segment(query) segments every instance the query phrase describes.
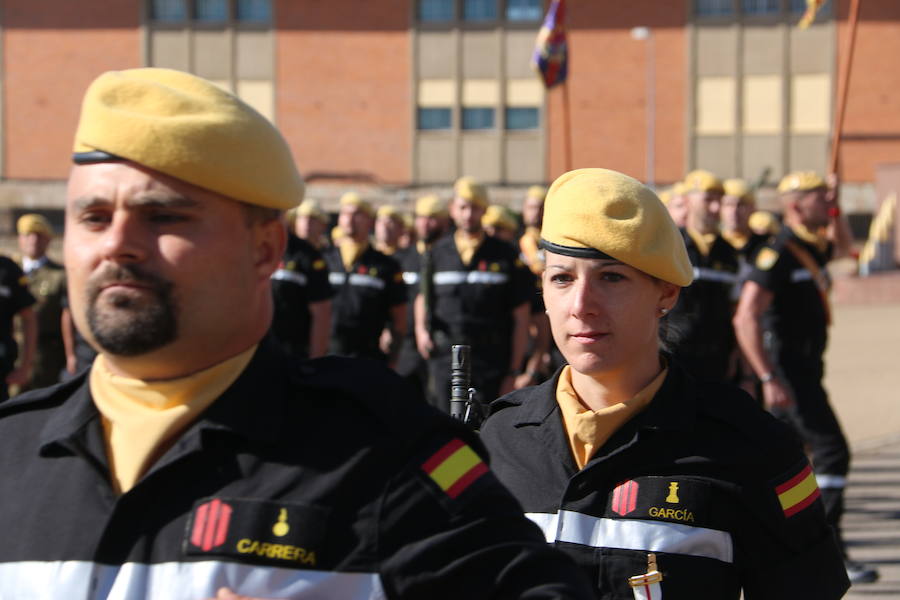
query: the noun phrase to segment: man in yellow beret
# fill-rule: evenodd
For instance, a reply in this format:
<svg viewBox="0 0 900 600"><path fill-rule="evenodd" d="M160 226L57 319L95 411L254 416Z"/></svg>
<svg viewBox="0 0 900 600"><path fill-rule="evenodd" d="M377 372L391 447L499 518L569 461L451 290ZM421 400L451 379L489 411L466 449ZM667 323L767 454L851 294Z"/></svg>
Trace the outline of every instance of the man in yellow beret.
<svg viewBox="0 0 900 600"><path fill-rule="evenodd" d="M79 330L100 351L90 370L61 385L30 392L0 409L0 529L4 537L0 596L60 599L89 592L94 598L233 598L232 592L255 598L341 597L458 598L475 589L480 597L589 597L583 581L568 561L545 550L543 539L487 468L483 448L466 428L414 401L399 377L371 362L336 358L302 361L288 357L267 333L273 314L270 279L283 257L286 233L280 214L301 200L304 187L285 140L263 115L209 81L169 69L138 69L101 74L89 87L83 103L67 191L64 251L72 313Z"/></svg>
<svg viewBox="0 0 900 600"><path fill-rule="evenodd" d="M709 171L696 170L687 174L683 183L687 206L687 214L682 233L694 272L694 282L682 292L675 307L669 316L670 323L681 335L672 348L673 357L682 362L686 369L700 379L712 381L725 381L733 376L736 347L731 321L734 306L733 287L737 281L738 259L735 250L719 233L719 219L724 188L721 180Z"/></svg>
<svg viewBox="0 0 900 600"><path fill-rule="evenodd" d="M399 248L399 240L404 228L402 214L394 205L382 205L377 209L374 227L374 232L375 248L379 251L388 256L393 256Z"/></svg>
<svg viewBox="0 0 900 600"><path fill-rule="evenodd" d="M412 308L419 293L421 280L431 283L432 264L430 252L434 243L445 234L448 227L448 216L445 204L437 195L429 194L420 197L415 201L413 226L415 231L416 243L401 250L396 257L402 268L408 303L407 334L401 344L397 360L396 371L405 378L419 391L423 398L427 398L433 394L429 389L427 364L417 348L415 334L415 316ZM431 288L422 288L426 326L430 328L431 319L430 315L432 299Z"/></svg>
<svg viewBox="0 0 900 600"><path fill-rule="evenodd" d="M518 252L507 243L485 234L481 220L488 206L486 188L471 177L462 177L454 184L454 197L450 205L450 215L456 227L454 234L443 238L434 245L431 254L433 260L431 322L427 323L424 297L420 293L415 304L416 339L420 353L427 359L437 408L449 412L450 388L451 346L457 344L472 345L472 378L482 401L487 402L513 389L516 375L520 374L527 338L530 295L535 292L531 275L518 257Z"/></svg>
<svg viewBox="0 0 900 600"><path fill-rule="evenodd" d="M296 210L293 230L296 236L306 241L321 251L331 244L328 235L329 216L322 209L318 201L308 198L303 201Z"/></svg>
<svg viewBox="0 0 900 600"><path fill-rule="evenodd" d="M762 384L763 400L766 408L793 426L811 449L813 464L829 521L839 534L850 455L848 446L822 383L824 372L823 359L831 316L829 293L831 283L826 265L831 259L848 255L851 243L849 228L839 208L837 180L827 181L814 172L796 172L785 175L778 187L786 226L757 252L752 269L742 290L734 322L741 348ZM847 571L852 582L874 581L878 576L877 570L847 559Z"/></svg>
<svg viewBox="0 0 900 600"><path fill-rule="evenodd" d="M756 202L754 194L745 180L736 178L724 180L723 185L725 192L721 202L721 234L725 240L729 242L744 262L751 260L761 245L768 239L768 235L761 235L754 232L750 227L750 217L756 209Z"/></svg>
<svg viewBox="0 0 900 600"><path fill-rule="evenodd" d="M333 301L332 320L329 353L342 356L363 357L386 362L390 367L395 367L400 340L406 335L406 295L400 267L396 260L380 251L369 242L376 214L375 209L356 192L350 191L341 196L338 222L344 234L334 247L323 252L329 271L329 280L336 293Z"/></svg>
<svg viewBox="0 0 900 600"><path fill-rule="evenodd" d="M676 182L669 191L669 196L668 200L665 204L669 213L672 218L674 223L680 228L684 228L687 222L688 208L688 200L685 191L685 187L683 182Z"/></svg>
<svg viewBox="0 0 900 600"><path fill-rule="evenodd" d="M530 186L527 191L522 207L522 218L524 230L519 240L519 247L524 262L537 277L543 273L543 254L538 245L543 214L543 207L547 189L542 186Z"/></svg>
<svg viewBox="0 0 900 600"><path fill-rule="evenodd" d="M43 215L32 213L21 216L17 222L18 244L21 255L20 264L28 281L28 289L37 301L33 307L37 322L37 341L24 341L23 346L35 345L33 365L28 381L19 387L19 392L55 384L66 366L66 356L62 331L62 314L66 292L65 274L63 266L49 258L46 251L53 237L53 228ZM21 334L28 335L27 327Z"/></svg>

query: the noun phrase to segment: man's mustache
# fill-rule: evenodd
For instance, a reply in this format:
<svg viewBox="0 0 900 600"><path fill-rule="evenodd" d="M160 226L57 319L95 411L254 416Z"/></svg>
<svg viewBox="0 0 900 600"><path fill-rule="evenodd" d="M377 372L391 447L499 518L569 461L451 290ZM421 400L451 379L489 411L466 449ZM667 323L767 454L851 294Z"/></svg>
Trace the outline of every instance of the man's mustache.
<svg viewBox="0 0 900 600"><path fill-rule="evenodd" d="M88 282L89 294L92 298L96 297L103 288L111 284L123 283L144 285L160 292L167 292L172 286L171 282L136 265L110 265L90 277Z"/></svg>

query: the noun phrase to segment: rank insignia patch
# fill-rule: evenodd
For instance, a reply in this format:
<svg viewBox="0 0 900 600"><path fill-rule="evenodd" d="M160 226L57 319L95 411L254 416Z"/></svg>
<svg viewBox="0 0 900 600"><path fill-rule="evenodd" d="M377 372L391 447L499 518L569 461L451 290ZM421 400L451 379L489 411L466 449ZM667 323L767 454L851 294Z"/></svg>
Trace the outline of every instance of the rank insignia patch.
<svg viewBox="0 0 900 600"><path fill-rule="evenodd" d="M456 498L466 489L488 471L488 467L475 452L472 448L457 438L446 444L426 461L421 468L450 498Z"/></svg>
<svg viewBox="0 0 900 600"><path fill-rule="evenodd" d="M779 257L779 253L771 248L765 247L758 252L755 262L756 267L762 270L769 270L774 266Z"/></svg>
<svg viewBox="0 0 900 600"><path fill-rule="evenodd" d="M625 516L632 512L636 509L639 484L635 481L631 480L621 484L614 489L612 503L611 507L613 511L622 516Z"/></svg>
<svg viewBox="0 0 900 600"><path fill-rule="evenodd" d="M202 556L216 555L234 558L242 561L298 568L320 566L329 512L328 508L301 503L261 500L242 498L206 498L196 504L188 524L183 546L185 555Z"/></svg>
<svg viewBox="0 0 900 600"><path fill-rule="evenodd" d="M810 466L806 464L804 468L786 481L775 487L775 492L786 517L791 517L811 505L821 494Z"/></svg>

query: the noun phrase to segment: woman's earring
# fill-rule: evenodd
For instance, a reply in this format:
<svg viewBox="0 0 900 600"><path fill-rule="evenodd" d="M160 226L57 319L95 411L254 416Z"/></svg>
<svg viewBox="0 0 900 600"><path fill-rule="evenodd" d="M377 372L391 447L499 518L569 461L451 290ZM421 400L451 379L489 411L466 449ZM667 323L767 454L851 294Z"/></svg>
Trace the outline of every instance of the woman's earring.
<svg viewBox="0 0 900 600"><path fill-rule="evenodd" d="M664 316L669 312L669 309L662 307L658 309L663 317Z"/></svg>

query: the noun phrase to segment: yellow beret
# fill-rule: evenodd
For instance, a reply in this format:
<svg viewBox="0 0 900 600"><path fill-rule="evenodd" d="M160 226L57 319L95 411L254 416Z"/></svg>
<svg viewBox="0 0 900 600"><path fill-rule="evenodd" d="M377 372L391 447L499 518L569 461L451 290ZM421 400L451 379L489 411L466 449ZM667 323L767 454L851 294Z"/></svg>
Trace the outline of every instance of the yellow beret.
<svg viewBox="0 0 900 600"><path fill-rule="evenodd" d="M311 199L306 199L301 203L297 209L297 216L306 216L314 218L324 222L328 222L328 216L322 209L318 201Z"/></svg>
<svg viewBox="0 0 900 600"><path fill-rule="evenodd" d="M189 183L246 203L283 210L291 209L303 199L304 185L286 141L270 122L247 104L207 80L176 70L156 68L139 68L103 73L91 84L85 94L75 139L73 160L79 164L125 159Z"/></svg>
<svg viewBox="0 0 900 600"><path fill-rule="evenodd" d="M750 201L754 201L754 196L746 182L742 179L728 179L723 182L724 194L730 196L735 196L741 199L745 199Z"/></svg>
<svg viewBox="0 0 900 600"><path fill-rule="evenodd" d="M686 190L684 182L677 182L671 187L671 192L673 196L680 196L684 194Z"/></svg>
<svg viewBox="0 0 900 600"><path fill-rule="evenodd" d="M376 216L379 217L389 217L397 219L402 221L402 216L399 210L395 206L391 205L382 205L377 209Z"/></svg>
<svg viewBox="0 0 900 600"><path fill-rule="evenodd" d="M780 231L781 226L777 218L771 212L760 210L751 214L748 220L748 225L753 232L762 233L766 233L770 235L775 235Z"/></svg>
<svg viewBox="0 0 900 600"><path fill-rule="evenodd" d="M526 198L534 198L544 200L546 196L547 192L547 188L538 185L534 185L529 187L527 191Z"/></svg>
<svg viewBox="0 0 900 600"><path fill-rule="evenodd" d="M541 247L552 253L585 258L612 258L652 276L680 286L690 285L694 274L681 234L657 196L648 188L635 179L611 170L592 168L571 171L562 175L551 185L545 204L543 224L541 234Z"/></svg>
<svg viewBox="0 0 900 600"><path fill-rule="evenodd" d="M43 215L32 213L26 214L20 217L17 222L17 230L18 234L22 235L30 233L36 233L51 237L53 236L53 230L48 220Z"/></svg>
<svg viewBox="0 0 900 600"><path fill-rule="evenodd" d="M694 191L707 192L715 192L724 193L723 183L712 173L703 169L692 171L686 175L683 183L684 187L683 194Z"/></svg>
<svg viewBox="0 0 900 600"><path fill-rule="evenodd" d="M822 188L827 188L827 184L819 175L812 171L801 171L791 173L782 178L778 186L778 193L788 193L798 191L807 191Z"/></svg>
<svg viewBox="0 0 900 600"><path fill-rule="evenodd" d="M437 195L427 195L417 199L415 207L415 215L423 217L440 216L445 216L447 211L443 203Z"/></svg>
<svg viewBox="0 0 900 600"><path fill-rule="evenodd" d="M481 221L483 227L487 227L492 226L514 231L518 229L517 221L511 211L506 207L499 205L491 205L486 210Z"/></svg>
<svg viewBox="0 0 900 600"><path fill-rule="evenodd" d="M488 205L488 201L487 192L485 188L473 178L469 176L465 176L458 179L454 185L454 192L455 196L460 197L486 209Z"/></svg>
<svg viewBox="0 0 900 600"><path fill-rule="evenodd" d="M670 188L669 190L665 190L661 191L657 194L661 202L667 207L671 199L672 193Z"/></svg>
<svg viewBox="0 0 900 600"><path fill-rule="evenodd" d="M374 216L375 212L371 204L367 201L363 200L358 193L351 191L352 192L347 192L342 195L339 201L340 206L356 206L365 212L370 216Z"/></svg>

